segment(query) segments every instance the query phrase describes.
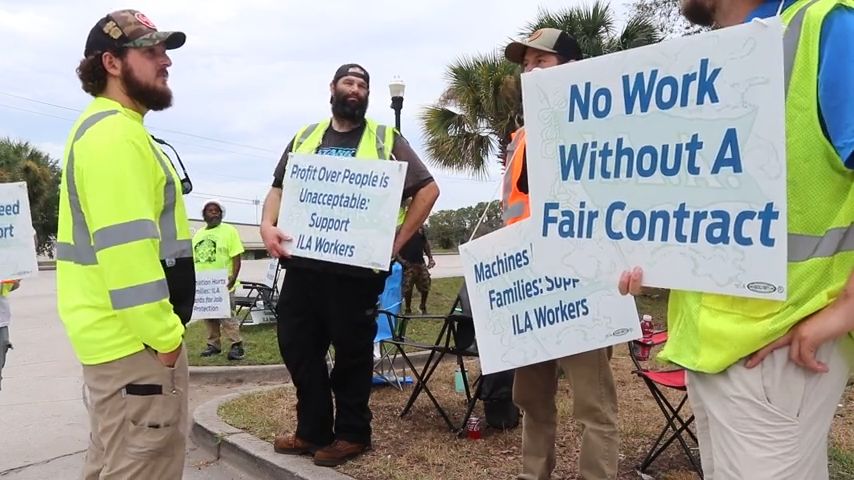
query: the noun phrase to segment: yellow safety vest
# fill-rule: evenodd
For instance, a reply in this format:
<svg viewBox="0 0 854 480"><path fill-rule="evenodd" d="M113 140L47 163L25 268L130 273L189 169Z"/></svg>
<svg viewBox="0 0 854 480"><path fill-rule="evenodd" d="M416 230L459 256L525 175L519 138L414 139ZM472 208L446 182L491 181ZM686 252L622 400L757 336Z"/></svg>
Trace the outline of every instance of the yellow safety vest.
<svg viewBox="0 0 854 480"><path fill-rule="evenodd" d="M57 240L57 287L58 309L76 354L83 365L98 364L122 358L142 350L146 345L160 352L172 351L181 344L184 330L181 320L188 320L192 311L195 287L189 225L180 187L180 181L171 163L143 126L142 116L112 100L98 96L87 108L72 128L66 146L62 169Z"/></svg>
<svg viewBox="0 0 854 480"><path fill-rule="evenodd" d="M669 340L659 358L698 372L718 373L783 335L800 320L825 307L838 296L854 266L854 173L845 167L841 158L823 133L817 99L817 84L821 27L825 16L837 5L854 6L854 0L800 0L783 11L786 87L788 235L788 294L785 302L681 291L671 291L668 315Z"/></svg>

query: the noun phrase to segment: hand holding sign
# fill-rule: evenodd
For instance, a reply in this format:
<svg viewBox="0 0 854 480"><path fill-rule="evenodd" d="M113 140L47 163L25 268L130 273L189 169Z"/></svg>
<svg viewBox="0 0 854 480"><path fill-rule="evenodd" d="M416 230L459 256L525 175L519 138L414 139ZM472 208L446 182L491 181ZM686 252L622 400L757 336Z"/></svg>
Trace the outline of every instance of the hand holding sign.
<svg viewBox="0 0 854 480"><path fill-rule="evenodd" d="M274 258L290 258L290 253L284 246L285 243L293 240L291 236L288 235L276 226L269 224L262 224L260 228L261 236L266 249Z"/></svg>

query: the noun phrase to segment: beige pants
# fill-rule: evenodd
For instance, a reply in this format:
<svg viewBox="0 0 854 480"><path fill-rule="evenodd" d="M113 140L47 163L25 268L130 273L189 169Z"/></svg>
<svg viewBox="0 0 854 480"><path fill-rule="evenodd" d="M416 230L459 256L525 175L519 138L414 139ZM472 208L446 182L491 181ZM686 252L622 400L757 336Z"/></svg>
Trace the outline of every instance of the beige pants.
<svg viewBox="0 0 854 480"><path fill-rule="evenodd" d="M581 449L579 461L580 478L587 480L610 480L616 478L617 471L619 444L616 389L610 365L612 349L606 348L524 367L516 370L513 393L514 401L523 411L523 471L517 478L521 480L540 480L549 479L555 467L555 447L557 416L555 396L557 391L557 367L564 371L573 391L574 406L573 415L581 430Z"/></svg>
<svg viewBox="0 0 854 480"><path fill-rule="evenodd" d="M688 395L695 416L703 470L705 480L822 480L828 478L827 442L831 423L848 378L849 369L838 342L824 345L818 351L817 358L828 365L830 373L818 374L805 370L788 360L788 347L775 351L754 369L745 369L742 361L719 374L688 373Z"/></svg>
<svg viewBox="0 0 854 480"><path fill-rule="evenodd" d="M180 479L183 473L188 422L188 369L186 352L182 351L175 368L163 367L152 350L147 349L124 358L100 365L83 365L84 397L91 423L90 441L83 472L83 480L155 479L162 480Z"/></svg>
<svg viewBox="0 0 854 480"><path fill-rule="evenodd" d="M225 319L205 319L205 323L207 330L207 343L217 348L221 349L221 336L224 336L233 344L241 342L240 331L240 321L234 317L232 312L232 317ZM231 296L231 304L233 309L234 303L234 294L232 291Z"/></svg>

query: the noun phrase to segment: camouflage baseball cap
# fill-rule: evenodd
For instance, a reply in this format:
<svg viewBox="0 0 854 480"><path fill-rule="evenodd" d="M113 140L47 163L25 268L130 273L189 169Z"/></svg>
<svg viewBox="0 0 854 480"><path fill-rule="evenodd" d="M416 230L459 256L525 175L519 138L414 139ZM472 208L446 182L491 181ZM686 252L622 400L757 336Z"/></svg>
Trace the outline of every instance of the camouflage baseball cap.
<svg viewBox="0 0 854 480"><path fill-rule="evenodd" d="M559 55L563 57L567 60L579 60L583 58L581 50L575 38L561 30L553 28L542 28L531 34L527 39L511 42L505 49L505 55L506 59L513 63L522 64L527 49L529 48Z"/></svg>
<svg viewBox="0 0 854 480"><path fill-rule="evenodd" d="M84 50L84 57L123 47L134 48L153 46L163 43L167 49L175 49L180 47L186 42L186 35L182 32L159 32L151 20L139 11L127 9L113 12L100 19L90 31Z"/></svg>

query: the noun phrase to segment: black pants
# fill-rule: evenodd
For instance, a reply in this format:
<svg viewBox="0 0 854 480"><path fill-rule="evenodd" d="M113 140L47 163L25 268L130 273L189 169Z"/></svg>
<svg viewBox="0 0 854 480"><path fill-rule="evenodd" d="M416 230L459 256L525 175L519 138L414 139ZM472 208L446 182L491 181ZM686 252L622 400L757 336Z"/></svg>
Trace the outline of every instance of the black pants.
<svg viewBox="0 0 854 480"><path fill-rule="evenodd" d="M287 269L278 306L278 343L283 360L291 375L297 394L297 437L318 445L326 445L337 439L369 445L371 439L371 412L369 406L373 372L373 342L377 332L376 317L378 298L384 288L385 276L366 278L292 267ZM325 358L330 342L335 351L335 364L330 377ZM335 414L333 415L333 392L335 399Z"/></svg>

